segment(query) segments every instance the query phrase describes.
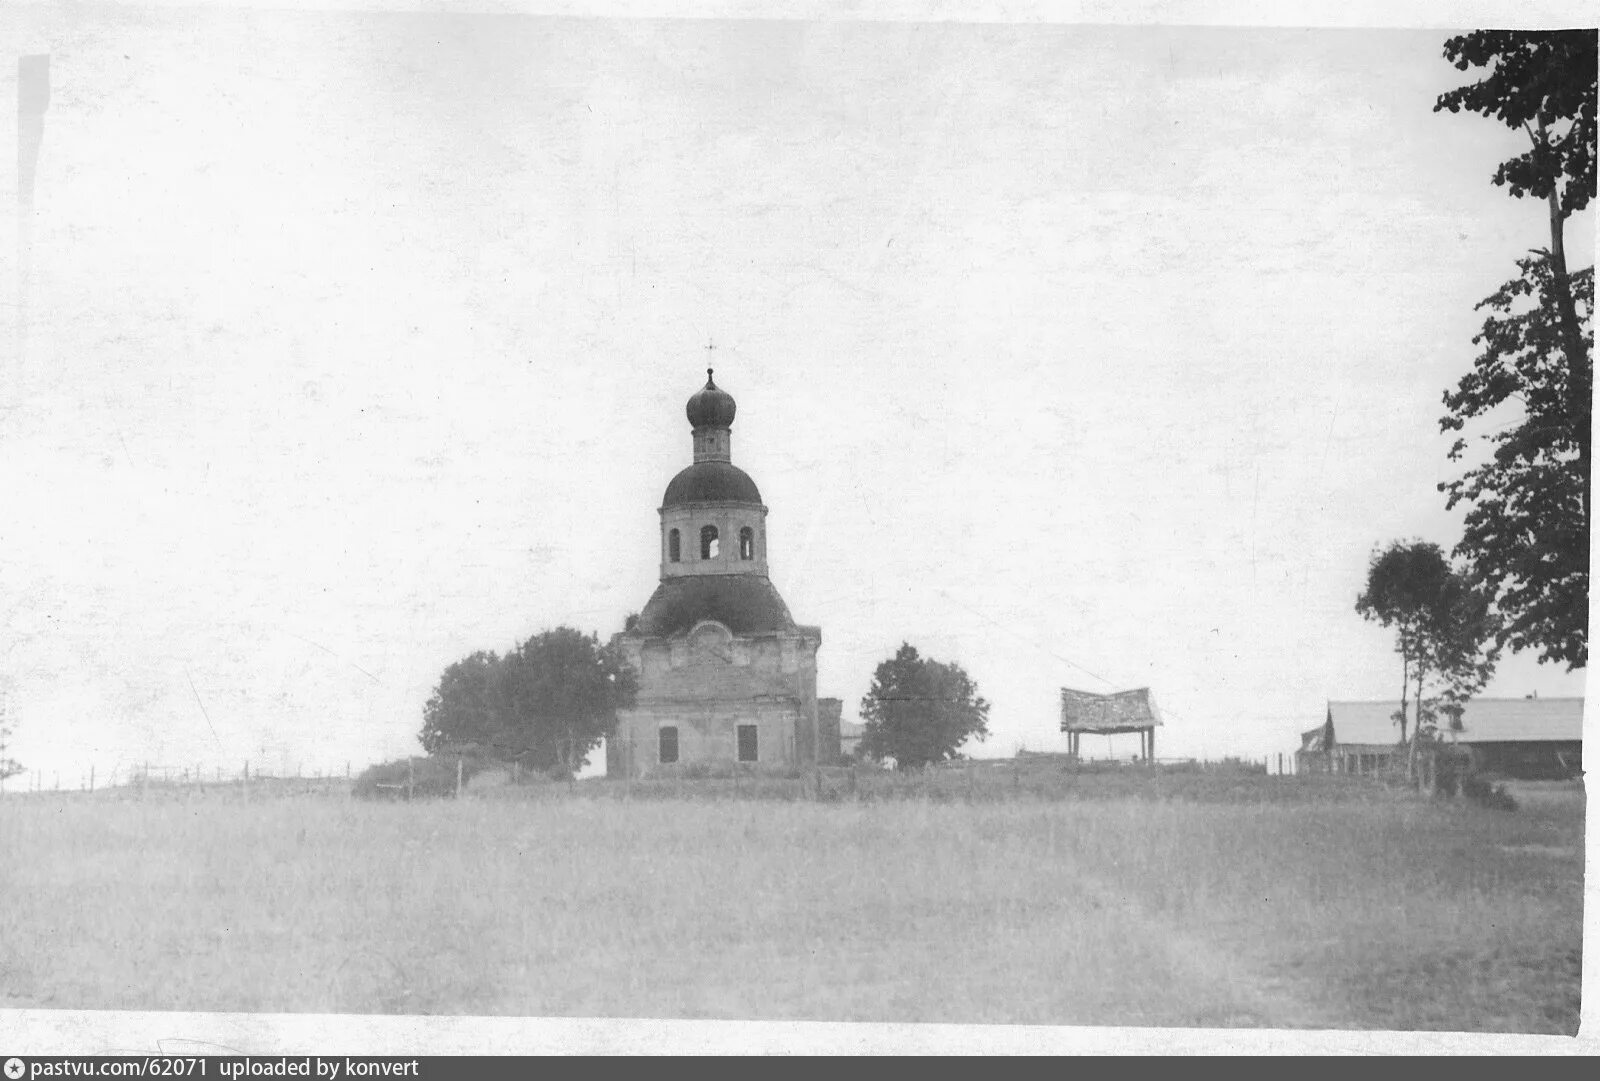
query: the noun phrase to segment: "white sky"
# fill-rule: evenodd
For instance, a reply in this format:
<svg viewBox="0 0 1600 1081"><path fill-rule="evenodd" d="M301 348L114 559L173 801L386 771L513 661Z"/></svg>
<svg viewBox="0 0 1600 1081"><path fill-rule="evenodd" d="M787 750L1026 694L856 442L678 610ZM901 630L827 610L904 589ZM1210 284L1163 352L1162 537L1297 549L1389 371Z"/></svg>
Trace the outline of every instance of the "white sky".
<svg viewBox="0 0 1600 1081"><path fill-rule="evenodd" d="M1456 474L1438 430L1442 394L1471 365L1477 303L1548 239L1543 208L1488 183L1517 140L1490 120L1430 112L1436 95L1464 79L1440 57L1448 31L578 19L136 8L65 14L35 7L0 11L0 41L53 57L34 219L32 323L25 362L8 367L0 636L20 760L76 783L90 763L343 768L414 751L422 704L445 664L564 622L609 637L655 588L661 490L691 456L682 403L703 381L710 338L720 383L739 400L733 452L768 501L772 576L797 620L823 627L820 685L853 715L875 666L904 640L967 669L993 704L987 753L1059 748L1057 689L1150 686L1166 715L1162 755L1287 752L1332 698L1394 697L1401 673L1388 635L1352 610L1373 545L1414 535L1452 545L1459 528L1434 486ZM1582 694L1583 677L1523 656L1506 661L1490 694ZM1592 214L1568 227L1573 266L1593 262ZM3 57L0 115L15 113L11 55ZM17 270L5 260L0 295L13 313Z"/></svg>

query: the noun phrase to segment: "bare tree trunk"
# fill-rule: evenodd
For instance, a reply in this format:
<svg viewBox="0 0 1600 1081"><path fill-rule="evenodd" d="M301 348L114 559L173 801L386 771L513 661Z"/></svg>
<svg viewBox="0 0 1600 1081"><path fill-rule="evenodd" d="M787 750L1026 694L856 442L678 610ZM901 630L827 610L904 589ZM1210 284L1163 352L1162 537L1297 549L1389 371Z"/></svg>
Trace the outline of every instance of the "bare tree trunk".
<svg viewBox="0 0 1600 1081"><path fill-rule="evenodd" d="M1551 238L1550 261L1564 349L1568 363L1570 400L1587 406L1591 399L1591 380L1587 378L1581 323L1577 314L1566 263L1564 247L1564 222L1567 215L1562 207L1558 191L1554 185L1548 197ZM1592 436L1589 423L1578 424L1579 468L1582 484L1582 505L1585 534L1590 520L1590 472ZM1540 116L1537 142L1541 147L1548 147L1545 120Z"/></svg>
<svg viewBox="0 0 1600 1081"><path fill-rule="evenodd" d="M1412 729L1408 758L1407 775L1409 781L1416 781L1417 775L1418 743L1422 727L1423 689L1426 670L1424 661L1419 656L1415 690L1416 716Z"/></svg>
<svg viewBox="0 0 1600 1081"><path fill-rule="evenodd" d="M1400 701L1400 741L1403 745L1407 740L1407 731L1406 708L1409 689L1410 659L1407 652L1403 651L1402 655L1403 663L1402 667L1403 671L1402 693Z"/></svg>

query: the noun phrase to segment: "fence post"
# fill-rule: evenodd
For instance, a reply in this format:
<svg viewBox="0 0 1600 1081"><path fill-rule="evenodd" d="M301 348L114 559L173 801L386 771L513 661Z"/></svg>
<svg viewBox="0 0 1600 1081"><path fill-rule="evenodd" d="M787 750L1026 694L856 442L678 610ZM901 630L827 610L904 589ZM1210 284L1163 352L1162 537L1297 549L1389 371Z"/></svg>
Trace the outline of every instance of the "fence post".
<svg viewBox="0 0 1600 1081"><path fill-rule="evenodd" d="M456 774L456 784L455 793L458 800L462 794L463 776L463 761L462 756L458 755L457 769Z"/></svg>
<svg viewBox="0 0 1600 1081"><path fill-rule="evenodd" d="M95 768L92 764L89 775L89 791L92 793L95 789Z"/></svg>
<svg viewBox="0 0 1600 1081"><path fill-rule="evenodd" d="M414 798L414 757L408 756L407 800L410 801Z"/></svg>

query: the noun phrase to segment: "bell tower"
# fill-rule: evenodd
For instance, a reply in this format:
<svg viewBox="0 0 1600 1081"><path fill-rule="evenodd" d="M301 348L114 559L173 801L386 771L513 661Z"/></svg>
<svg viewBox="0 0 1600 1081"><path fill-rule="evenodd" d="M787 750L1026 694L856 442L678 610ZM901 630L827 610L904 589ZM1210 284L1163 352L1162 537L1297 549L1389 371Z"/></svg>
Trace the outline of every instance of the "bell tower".
<svg viewBox="0 0 1600 1081"><path fill-rule="evenodd" d="M731 429L737 406L733 397L714 383L714 370L707 368L708 382L687 401L686 414L691 427L693 462L669 483L659 512L661 535L661 578L707 575L767 575L766 521L767 509L753 480L731 462Z"/></svg>

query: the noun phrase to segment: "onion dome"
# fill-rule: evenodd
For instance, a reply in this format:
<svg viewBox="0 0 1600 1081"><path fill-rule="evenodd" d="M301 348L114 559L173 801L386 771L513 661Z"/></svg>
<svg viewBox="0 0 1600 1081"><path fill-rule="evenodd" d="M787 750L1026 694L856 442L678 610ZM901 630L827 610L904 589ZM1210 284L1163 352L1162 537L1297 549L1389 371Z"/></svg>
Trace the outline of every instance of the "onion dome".
<svg viewBox="0 0 1600 1081"><path fill-rule="evenodd" d="M686 413L691 426L695 429L708 427L731 428L736 412L736 404L733 397L716 386L712 377L713 370L708 368L708 380L706 385L689 399L686 408Z"/></svg>

